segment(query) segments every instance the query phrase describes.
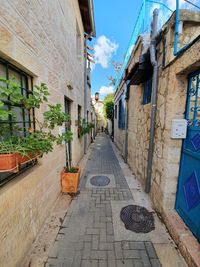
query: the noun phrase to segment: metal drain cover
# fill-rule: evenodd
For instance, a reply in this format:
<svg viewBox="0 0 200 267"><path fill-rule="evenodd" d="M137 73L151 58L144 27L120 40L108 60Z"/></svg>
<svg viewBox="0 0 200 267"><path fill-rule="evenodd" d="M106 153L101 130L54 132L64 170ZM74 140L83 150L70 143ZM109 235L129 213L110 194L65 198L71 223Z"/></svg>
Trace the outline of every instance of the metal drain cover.
<svg viewBox="0 0 200 267"><path fill-rule="evenodd" d="M90 179L90 183L94 186L106 186L110 183L110 179L106 176L94 176Z"/></svg>
<svg viewBox="0 0 200 267"><path fill-rule="evenodd" d="M134 205L129 205L121 209L120 216L120 217L124 224L125 224L125 228L134 232L139 233L147 233L155 229L154 220L154 218L151 212L150 212L145 208L140 206Z"/></svg>

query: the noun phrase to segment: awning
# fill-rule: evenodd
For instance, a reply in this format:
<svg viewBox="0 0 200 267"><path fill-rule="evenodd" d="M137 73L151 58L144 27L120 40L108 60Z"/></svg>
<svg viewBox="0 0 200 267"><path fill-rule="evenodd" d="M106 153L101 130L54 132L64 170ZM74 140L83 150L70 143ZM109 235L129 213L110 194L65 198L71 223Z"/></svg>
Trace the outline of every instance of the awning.
<svg viewBox="0 0 200 267"><path fill-rule="evenodd" d="M79 0L79 5L82 18L84 29L85 33L94 37L96 37L95 25L94 18L93 1L94 0Z"/></svg>
<svg viewBox="0 0 200 267"><path fill-rule="evenodd" d="M133 85L138 85L145 82L146 81L151 77L153 72L153 68L150 61L150 53L148 52L139 57L139 62L136 63L126 77L126 80L130 80L130 83L129 81L128 86Z"/></svg>

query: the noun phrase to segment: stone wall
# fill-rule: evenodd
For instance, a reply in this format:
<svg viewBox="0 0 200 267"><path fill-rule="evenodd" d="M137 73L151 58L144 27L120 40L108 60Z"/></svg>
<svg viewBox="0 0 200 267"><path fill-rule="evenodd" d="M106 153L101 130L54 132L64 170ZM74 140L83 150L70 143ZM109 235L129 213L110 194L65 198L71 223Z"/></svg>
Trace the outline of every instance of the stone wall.
<svg viewBox="0 0 200 267"><path fill-rule="evenodd" d="M200 56L199 52L200 44L199 40L194 44L180 56L175 59L173 55L174 36L173 17L165 27L164 36L166 41L165 46L161 39L157 47L157 52L159 67L158 97L157 108L155 140L155 146L153 158L151 197L155 208L158 212L166 214L168 210L174 210L181 153L182 140L177 140L171 139L171 124L173 119L184 118L187 93L187 77L190 72L200 69ZM136 86L132 85L130 88L130 96L128 102L128 162L133 172L143 185L145 184L147 165L147 161L149 142L150 120L151 104L142 105L143 91L143 85ZM196 19L190 16L190 23L187 16L187 20L184 24L185 35L180 36L180 43L188 43L196 37L199 29L199 24ZM142 38L139 38L136 44L128 68L128 72L138 62L140 54L142 50ZM118 127L118 119L115 119L115 142L123 155L124 148L123 147L125 135ZM118 98L122 91L120 87L115 94L115 106ZM181 14L183 20L187 14ZM165 67L164 64L163 55L165 55Z"/></svg>
<svg viewBox="0 0 200 267"><path fill-rule="evenodd" d="M82 108L82 118L84 107L83 98L84 88L83 34L83 27L78 2L73 0L39 1L33 0L31 1L19 0L12 1L2 0L0 11L0 56L33 76L34 85L43 82L48 85L51 95L50 101L53 103L60 103L64 106L64 95L73 101L71 105L71 115L72 124L71 128L74 133L74 139L72 143L72 161L76 165L83 155L83 139L78 139L76 122L77 118L78 103ZM65 163L65 146L57 146L52 153L44 156L42 165L35 166L5 185L0 190L0 212L1 216L0 227L0 241L1 245L0 256L0 267L7 267L20 266L20 261L31 245L60 192L59 174ZM80 30L81 50L79 55L76 54L76 38L77 24ZM47 109L44 105L37 115ZM67 86L70 83L74 87L70 91Z"/></svg>
<svg viewBox="0 0 200 267"><path fill-rule="evenodd" d="M143 85L139 86L130 86L130 98L128 102L129 117L128 122L128 162L132 169L134 173L142 182L144 185L144 180L146 176L147 156L148 147L149 141L150 117L150 104L144 105L141 104L143 96Z"/></svg>

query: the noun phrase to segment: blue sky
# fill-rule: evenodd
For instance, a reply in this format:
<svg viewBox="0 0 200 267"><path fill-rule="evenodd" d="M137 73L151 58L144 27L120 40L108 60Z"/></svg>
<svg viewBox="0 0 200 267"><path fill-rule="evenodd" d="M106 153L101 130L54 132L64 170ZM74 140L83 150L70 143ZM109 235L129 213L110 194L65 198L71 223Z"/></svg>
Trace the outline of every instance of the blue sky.
<svg viewBox="0 0 200 267"><path fill-rule="evenodd" d="M94 48L93 54L95 55L95 60L97 64L92 68L92 90L91 94L94 95L95 92L99 92L102 100L108 92L114 91L112 87L110 87L108 77L110 76L117 77L117 72L113 69L112 61L123 63L123 60L126 53L133 29L139 13L143 0L93 0L94 4L94 10L96 29L96 37L92 42L88 44ZM156 0L164 3L174 11L176 4L176 0ZM183 0L179 0L180 6L183 8L191 8L191 6ZM151 3L150 9L147 11L151 14L154 8L160 8L160 5ZM163 26L163 21L166 21L164 17L166 12L164 10L163 16L161 10L160 17L161 23ZM193 0L192 2L199 5L200 4L200 0Z"/></svg>
<svg viewBox="0 0 200 267"><path fill-rule="evenodd" d="M109 63L108 67L104 68L99 64L96 64L92 72L92 95L97 91L99 91L102 86L109 86L109 80L106 78L109 76L116 76L116 72L111 64L112 60L123 63L123 57L126 52L132 31L142 2L142 0L94 0L94 4L95 20L97 37L93 40L93 45L95 44L100 36L104 36L110 40L114 44L118 45L117 51L113 53Z"/></svg>

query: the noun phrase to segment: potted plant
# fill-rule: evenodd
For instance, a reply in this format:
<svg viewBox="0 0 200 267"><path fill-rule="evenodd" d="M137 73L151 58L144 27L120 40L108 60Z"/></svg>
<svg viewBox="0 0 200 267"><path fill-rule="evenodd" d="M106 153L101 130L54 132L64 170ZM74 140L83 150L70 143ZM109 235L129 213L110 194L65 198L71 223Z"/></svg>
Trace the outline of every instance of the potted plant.
<svg viewBox="0 0 200 267"><path fill-rule="evenodd" d="M16 153L16 149L15 144L11 141L13 140L8 140L10 141L2 141L0 144L0 170L1 172L6 171L12 171L16 170L18 165L17 160Z"/></svg>
<svg viewBox="0 0 200 267"><path fill-rule="evenodd" d="M68 143L73 139L69 136L69 137L65 139L66 144L67 143L66 147L67 151L67 160L68 166L64 168L61 172L61 184L62 192L65 193L77 193L78 186L80 175L80 167L72 167L69 158L69 150ZM85 119L80 119L80 120L78 124L78 136L80 137L84 135L89 133L92 128L94 128L94 124L92 123L86 122Z"/></svg>
<svg viewBox="0 0 200 267"><path fill-rule="evenodd" d="M69 131L68 133L65 133L64 136L60 136L60 139L57 140L57 143L60 143L64 141L66 144L67 163L67 167L64 167L60 174L61 187L61 191L64 193L75 193L77 192L80 175L80 167L75 167L71 166L71 164L69 154L69 142L72 141L72 133L71 135Z"/></svg>
<svg viewBox="0 0 200 267"><path fill-rule="evenodd" d="M9 80L3 79L5 78L0 78L1 85L0 86L0 120L2 123L0 129L0 170L1 172L8 171L8 172L17 171L18 164L17 160L16 151L16 146L15 142L13 138L4 138L4 136L8 136L8 130L9 128L5 122L8 121L10 115L11 116L15 117L12 111L5 108L5 99L9 99L10 103L15 103L19 104L20 103L22 99L20 87L17 84L14 79Z"/></svg>
<svg viewBox="0 0 200 267"><path fill-rule="evenodd" d="M42 122L36 119L36 129L38 130L29 129L29 134L25 136L18 134L18 137L7 137L9 136L6 132L6 127L1 127L0 132L1 136L0 149L0 171L9 171L17 168L18 165L24 164L36 158L41 157L44 153L48 153L53 150L54 143L59 143L66 139L66 140L73 134L69 131L61 135L55 133L55 128L61 125L69 120L69 116L62 112L60 104L52 105L48 104L48 111L44 112ZM27 98L21 95L21 87L16 83L14 78L10 80L0 78L1 83L0 90L0 121L4 122L8 121L9 116L12 116L13 121L15 117L13 112L4 108L5 103L4 99L8 99L12 105L23 105L26 109L39 108L41 104L48 101L49 92L46 84L36 85L34 90L31 95ZM20 133L20 128L16 131Z"/></svg>
<svg viewBox="0 0 200 267"><path fill-rule="evenodd" d="M80 175L80 168L78 167L64 167L64 168L61 173L61 188L63 193L77 193L78 186Z"/></svg>

